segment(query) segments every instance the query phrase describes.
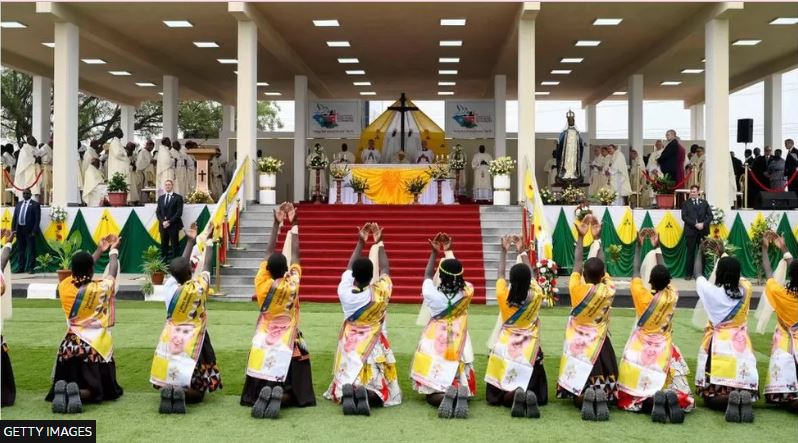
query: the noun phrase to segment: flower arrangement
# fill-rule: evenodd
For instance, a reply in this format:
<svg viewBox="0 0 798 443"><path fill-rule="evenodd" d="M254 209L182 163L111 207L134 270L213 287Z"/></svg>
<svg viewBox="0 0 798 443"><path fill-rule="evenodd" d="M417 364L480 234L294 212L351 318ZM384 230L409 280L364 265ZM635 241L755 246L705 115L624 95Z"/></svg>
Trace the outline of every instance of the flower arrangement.
<svg viewBox="0 0 798 443"><path fill-rule="evenodd" d="M196 190L189 194L186 198L186 203L193 204L212 204L216 202L212 198L207 192Z"/></svg>
<svg viewBox="0 0 798 443"><path fill-rule="evenodd" d="M585 201L585 195L583 191L579 188L573 186L569 186L562 192L562 200L565 204L569 204L571 205L575 204L579 204Z"/></svg>
<svg viewBox="0 0 798 443"><path fill-rule="evenodd" d="M725 212L720 208L713 205L712 204L711 209L713 218L711 224L716 225L718 225L723 224L725 217Z"/></svg>
<svg viewBox="0 0 798 443"><path fill-rule="evenodd" d="M465 168L465 157L463 153L463 149L461 145L457 144L453 149L453 152L449 156L449 166L451 170L461 170Z"/></svg>
<svg viewBox="0 0 798 443"><path fill-rule="evenodd" d="M66 222L67 218L67 212L65 208L61 206L54 205L50 207L49 215L53 223L62 223Z"/></svg>
<svg viewBox="0 0 798 443"><path fill-rule="evenodd" d="M549 188L542 188L540 191L540 195L542 200L544 204L557 204L559 201L559 194L555 193Z"/></svg>
<svg viewBox="0 0 798 443"><path fill-rule="evenodd" d="M491 176L508 175L512 172L515 168L516 161L508 156L503 156L505 157L500 157L494 160L490 161L489 166L489 171Z"/></svg>
<svg viewBox="0 0 798 443"><path fill-rule="evenodd" d="M553 260L543 258L535 264L535 271L537 275L537 282L544 294L544 303L549 307L554 307L558 299L554 294L560 292L556 286L559 267Z"/></svg>
<svg viewBox="0 0 798 443"><path fill-rule="evenodd" d="M583 203L577 206L574 212L575 217L578 222L582 222L586 216L592 214L592 210L591 209L588 205Z"/></svg>
<svg viewBox="0 0 798 443"><path fill-rule="evenodd" d="M669 174L663 174L657 176L652 184L653 191L657 194L673 194L674 192L675 181L671 178Z"/></svg>
<svg viewBox="0 0 798 443"><path fill-rule="evenodd" d="M367 179L353 176L350 181L349 185L355 193L361 194L365 192L369 187Z"/></svg>
<svg viewBox="0 0 798 443"><path fill-rule="evenodd" d="M450 169L448 165L444 164L439 164L431 164L427 169L427 174L431 179L436 180L444 180L449 178L450 174Z"/></svg>
<svg viewBox="0 0 798 443"><path fill-rule="evenodd" d="M779 216L775 211L766 218L762 219L756 219L752 224L750 230L750 238L749 247L756 266L757 278L761 280L764 275L764 270L762 266L762 262L761 245L764 237L768 231L774 231L777 227Z"/></svg>
<svg viewBox="0 0 798 443"><path fill-rule="evenodd" d="M282 172L282 167L284 166L284 162L273 157L269 156L262 158L258 159L258 168L259 172L266 174L271 174L273 175Z"/></svg>
<svg viewBox="0 0 798 443"><path fill-rule="evenodd" d="M606 187L602 187L593 197L593 199L602 205L611 205L617 198L617 193L611 189Z"/></svg>
<svg viewBox="0 0 798 443"><path fill-rule="evenodd" d="M309 166L312 168L316 168L321 169L327 168L329 162L326 156L322 147L318 143L314 148L313 155L310 160Z"/></svg>
<svg viewBox="0 0 798 443"><path fill-rule="evenodd" d="M330 174L333 179L340 180L344 179L351 171L347 164L331 164L329 167Z"/></svg>
<svg viewBox="0 0 798 443"><path fill-rule="evenodd" d="M607 254L609 259L612 263L616 263L620 260L622 248L620 244L611 244L607 249Z"/></svg>
<svg viewBox="0 0 798 443"><path fill-rule="evenodd" d="M412 179L408 181L404 182L405 190L409 193L414 194L418 194L422 192L429 182L425 180L419 176Z"/></svg>

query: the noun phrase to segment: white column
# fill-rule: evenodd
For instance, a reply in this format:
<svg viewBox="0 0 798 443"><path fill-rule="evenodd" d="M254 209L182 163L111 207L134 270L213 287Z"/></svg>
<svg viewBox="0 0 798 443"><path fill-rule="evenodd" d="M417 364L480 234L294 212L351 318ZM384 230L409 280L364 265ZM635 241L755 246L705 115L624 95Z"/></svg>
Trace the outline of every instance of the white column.
<svg viewBox="0 0 798 443"><path fill-rule="evenodd" d="M497 158L506 155L506 79L506 75L494 75L494 103L495 107L494 112L494 157Z"/></svg>
<svg viewBox="0 0 798 443"><path fill-rule="evenodd" d="M229 141L235 132L235 106L226 104L222 106L222 127L219 134L219 139L220 149L222 153L221 157L222 161L228 161L232 157L229 153Z"/></svg>
<svg viewBox="0 0 798 443"><path fill-rule="evenodd" d="M715 18L707 22L705 28L705 62L706 132L706 163L713 166L706 169L706 192L707 200L712 204L724 210L730 210L729 176L732 172L730 167L729 146L729 21L725 18Z"/></svg>
<svg viewBox="0 0 798 443"><path fill-rule="evenodd" d="M765 92L764 93L764 146L770 146L774 149L783 148L782 131L782 74L773 74L765 78L764 85ZM786 158L786 153L783 153L782 158Z"/></svg>
<svg viewBox="0 0 798 443"><path fill-rule="evenodd" d="M298 75L294 77L294 99L295 103L294 140L294 146L293 195L293 200L298 203L304 199L306 181L305 172L305 155L307 140L308 89L308 80L306 76Z"/></svg>
<svg viewBox="0 0 798 443"><path fill-rule="evenodd" d="M53 193L52 200L53 204L63 206L80 204L80 198L78 191L77 174L73 173L78 166L79 155L77 151L78 133L78 90L79 68L79 28L72 23L54 23L54 41L57 49L54 53L54 115L53 128L54 132L53 169Z"/></svg>
<svg viewBox="0 0 798 443"><path fill-rule="evenodd" d="M135 138L134 134L135 130L135 117L136 107L131 105L120 105L121 114L120 117L120 127L123 132L123 136L122 140L123 144L130 142L135 142Z"/></svg>
<svg viewBox="0 0 798 443"><path fill-rule="evenodd" d="M628 105L628 142L630 149L634 148L640 153L643 147L643 98L644 93L643 74L634 74L629 77L627 93Z"/></svg>
<svg viewBox="0 0 798 443"><path fill-rule="evenodd" d="M703 104L697 104L690 107L691 133L691 140L704 140L705 136L704 108Z"/></svg>
<svg viewBox="0 0 798 443"><path fill-rule="evenodd" d="M589 145L594 142L597 138L597 109L595 104L593 105L589 105L586 107L587 129L587 139L586 141L588 145L586 148L588 151L584 154L589 157L592 155L592 151Z"/></svg>
<svg viewBox="0 0 798 443"><path fill-rule="evenodd" d="M519 23L518 36L518 123L517 190L518 202L523 202L525 198L525 189L524 182L527 169L527 161L531 168L535 169L535 19L540 7L540 3L525 2Z"/></svg>
<svg viewBox="0 0 798 443"><path fill-rule="evenodd" d="M237 143L236 148L238 165L248 158L251 163L255 161L257 150L257 76L258 29L256 22L239 18L238 23L238 64L237 87ZM257 184L255 167L251 167L245 178L245 197L248 202L257 200L256 188Z"/></svg>
<svg viewBox="0 0 798 443"><path fill-rule="evenodd" d="M33 76L32 119L32 135L36 138L39 143L47 143L51 134L50 126L51 110L51 94L52 80L41 76Z"/></svg>
<svg viewBox="0 0 798 443"><path fill-rule="evenodd" d="M169 75L164 75L163 80L163 96L162 100L163 116L163 137L168 137L173 141L177 140L178 132L178 109L179 87L179 82L177 77Z"/></svg>

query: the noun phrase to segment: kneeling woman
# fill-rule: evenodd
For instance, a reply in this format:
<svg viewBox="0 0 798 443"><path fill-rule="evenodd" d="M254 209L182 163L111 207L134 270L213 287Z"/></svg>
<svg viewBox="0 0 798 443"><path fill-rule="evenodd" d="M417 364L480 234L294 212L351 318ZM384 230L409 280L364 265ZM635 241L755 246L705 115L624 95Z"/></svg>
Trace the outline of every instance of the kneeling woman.
<svg viewBox="0 0 798 443"><path fill-rule="evenodd" d="M433 314L425 328L415 353L411 367L411 377L414 389L418 392L426 395L428 403L438 408L438 415L442 418L466 418L468 414L468 399L476 394L475 374L473 368L473 352L467 326L468 310L474 291L473 286L463 280L463 265L456 258L448 258L441 261L439 266L440 284L436 287L433 281L436 260L439 252L450 252L451 241L447 234L438 234L433 242L422 288L423 301Z"/></svg>
<svg viewBox="0 0 798 443"><path fill-rule="evenodd" d="M798 360L798 261L794 260L787 250L783 238L776 238L773 243L782 250L784 259L787 264L786 276L790 281L783 285L773 277L767 253L768 245L766 240L763 246L763 267L768 278L765 290L767 299L777 314L777 323L773 338L767 385L765 389L765 398L768 403L779 405L794 413L798 413Z"/></svg>
<svg viewBox="0 0 798 443"><path fill-rule="evenodd" d="M747 328L748 313L752 294L751 284L741 277L741 266L735 257L721 257L717 264L714 284L702 276L703 266L704 244L695 259L694 272L696 279L696 291L708 315L708 319L703 340L699 349L695 383L697 393L703 397L706 405L713 409L726 410L726 420L730 422L753 422L754 418L752 406L758 395L758 374L756 362ZM716 251L719 256L723 251Z"/></svg>
<svg viewBox="0 0 798 443"><path fill-rule="evenodd" d="M151 369L150 382L162 391L159 413L186 413L186 403L197 403L203 400L205 392L212 392L222 387L220 373L209 335L206 329L207 319L206 307L210 276L211 253L213 249L208 241L204 245L204 257L198 265L200 273L192 278L191 255L196 239L196 229L193 225L186 233L187 241L183 255L172 260L169 266L170 278L165 285L167 319L156 349Z"/></svg>
<svg viewBox="0 0 798 443"><path fill-rule="evenodd" d="M672 338L673 317L678 299L678 292L671 284L671 275L664 263L661 252L658 248L658 236L654 233L650 235L640 234L635 250L631 293L638 321L627 342L620 363L618 385L618 405L620 409L636 412L650 412L652 421L664 423L669 419L671 423L683 423L684 412L694 409L694 403L686 376L689 372L687 365ZM650 238L655 249L648 254L646 262L656 262L646 277L649 281L650 290L645 286L641 277L641 272L640 251L644 238Z"/></svg>
<svg viewBox="0 0 798 443"><path fill-rule="evenodd" d="M338 295L346 318L341 328L333 369L333 380L324 397L342 403L344 415L370 415L371 407L391 406L401 404L401 391L397 380L396 361L387 338L385 319L392 288L388 260L382 240L382 230L375 224L366 224L359 232L358 241L338 287ZM375 245L372 249L380 277L373 283L375 265L370 258L362 257L361 252L370 233L374 236Z"/></svg>
<svg viewBox="0 0 798 443"><path fill-rule="evenodd" d="M582 419L590 421L605 421L609 419L608 403L615 403L617 392L616 384L618 373L616 358L608 333L611 306L614 298L615 290L614 283L605 271L601 246L597 257L590 258L583 264L583 242L588 230L592 229L593 239L599 239L602 226L589 214L577 228L578 236L576 241L573 271L569 281L569 288L572 308L568 321L559 371L557 393L557 398L573 398L575 405L581 406Z"/></svg>
<svg viewBox="0 0 798 443"><path fill-rule="evenodd" d="M275 213L275 219L267 249L267 259L261 265L255 280L255 289L260 311L247 363L246 378L240 401L241 406L252 406L252 416L256 418L277 418L282 405L303 407L316 405L313 387L309 352L299 329L299 302L298 297L301 274L299 244L295 208L289 203L284 203ZM289 234L291 247L291 264L289 268L285 255L273 252L281 224L284 219L291 221L294 226Z"/></svg>
<svg viewBox="0 0 798 443"><path fill-rule="evenodd" d="M496 295L503 323L496 341L492 347L487 366L485 379L487 383L486 398L489 404L497 406L511 406L511 417L540 418L539 405L546 405L548 398L547 380L543 361L543 353L540 347L540 324L539 313L544 294L539 286L532 278L532 271L526 249L521 240L517 241L516 246L522 262L511 267L509 286L505 276L507 251L512 241L509 236L502 239L496 287Z"/></svg>
<svg viewBox="0 0 798 443"><path fill-rule="evenodd" d="M117 383L112 338L110 329L115 323L115 309L116 279L119 271L118 252L119 238L111 235L101 240L93 256L81 251L73 256L71 262L72 276L65 279L58 285L58 294L69 326L66 335L59 347L53 378L54 383L46 397L46 401L52 401L53 413L81 413L83 401L89 403L118 399L124 392ZM105 251L110 249L107 275L100 280L93 280L95 263Z"/></svg>

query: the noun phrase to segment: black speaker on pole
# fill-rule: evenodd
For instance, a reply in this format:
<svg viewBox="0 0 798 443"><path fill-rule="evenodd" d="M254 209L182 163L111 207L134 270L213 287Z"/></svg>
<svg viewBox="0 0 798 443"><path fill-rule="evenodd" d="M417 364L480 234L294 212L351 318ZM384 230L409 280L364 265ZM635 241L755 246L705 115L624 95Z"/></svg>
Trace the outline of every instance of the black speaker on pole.
<svg viewBox="0 0 798 443"><path fill-rule="evenodd" d="M790 209L798 207L798 196L796 196L795 192L760 192L761 204L761 209Z"/></svg>
<svg viewBox="0 0 798 443"><path fill-rule="evenodd" d="M751 143L753 139L753 119L738 119L737 132L737 143Z"/></svg>

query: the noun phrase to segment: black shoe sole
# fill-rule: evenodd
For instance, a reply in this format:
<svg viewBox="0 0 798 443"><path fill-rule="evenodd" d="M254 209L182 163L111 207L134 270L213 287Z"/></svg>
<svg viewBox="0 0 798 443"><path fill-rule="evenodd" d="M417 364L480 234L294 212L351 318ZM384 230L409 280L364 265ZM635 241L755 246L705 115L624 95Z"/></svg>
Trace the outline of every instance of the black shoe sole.
<svg viewBox="0 0 798 443"><path fill-rule="evenodd" d="M265 410L271 397L272 388L268 386L264 386L261 390L255 403L252 408L251 414L253 418L264 418Z"/></svg>
<svg viewBox="0 0 798 443"><path fill-rule="evenodd" d="M526 394L524 390L518 387L515 392L513 398L513 403L511 409L511 417L526 417Z"/></svg>
<svg viewBox="0 0 798 443"><path fill-rule="evenodd" d="M67 384L66 389L67 405L66 412L70 414L82 413L82 402L80 396L80 391L78 386L76 382L72 382Z"/></svg>
<svg viewBox="0 0 798 443"><path fill-rule="evenodd" d="M667 401L665 393L662 391L657 391L654 395L653 400L653 404L651 414L651 418L652 422L659 423L667 423L666 401Z"/></svg>
<svg viewBox="0 0 798 443"><path fill-rule="evenodd" d="M457 397L454 409L454 418L464 419L468 417L469 408L468 407L468 400L470 392L467 386L460 385L457 391Z"/></svg>
<svg viewBox="0 0 798 443"><path fill-rule="evenodd" d="M57 380L54 386L54 397L52 403L52 413L66 413L67 409L67 404L66 389L67 383L63 380Z"/></svg>
<svg viewBox="0 0 798 443"><path fill-rule="evenodd" d="M365 387L361 385L355 388L356 413L357 415L370 416L370 406L368 400L368 395L367 391Z"/></svg>
<svg viewBox="0 0 798 443"><path fill-rule="evenodd" d="M540 418L540 411L536 395L533 391L526 391L526 418Z"/></svg>
<svg viewBox="0 0 798 443"><path fill-rule="evenodd" d="M680 424L684 422L685 418L685 414L678 401L678 397L676 393L672 390L668 390L665 392L665 396L667 403L667 409L669 418L671 423L676 424Z"/></svg>
<svg viewBox="0 0 798 443"><path fill-rule="evenodd" d="M355 402L354 393L354 387L350 384L345 384L342 388L342 403L343 411L344 415L355 415L357 411Z"/></svg>
<svg viewBox="0 0 798 443"><path fill-rule="evenodd" d="M170 386L166 386L161 389L160 394L160 398L159 413L164 414L171 414L173 411L172 405L173 397L173 388Z"/></svg>
<svg viewBox="0 0 798 443"><path fill-rule="evenodd" d="M438 408L438 417L447 419L452 418L454 410L454 406L457 395L457 390L453 385L447 388L444 394L444 397L440 404Z"/></svg>
<svg viewBox="0 0 798 443"><path fill-rule="evenodd" d="M596 401L595 405L596 415L596 421L609 421L609 412L607 396L605 392L600 389L596 389L595 392Z"/></svg>
<svg viewBox="0 0 798 443"><path fill-rule="evenodd" d="M595 404L595 391L592 387L588 387L585 391L583 395L583 401L581 411L582 419L585 421L596 421Z"/></svg>
<svg viewBox="0 0 798 443"><path fill-rule="evenodd" d="M264 418L268 418L275 419L278 417L280 411L283 394L283 388L279 386L272 387L271 398L268 404L264 413Z"/></svg>
<svg viewBox="0 0 798 443"><path fill-rule="evenodd" d="M181 389L175 387L173 395L172 412L175 414L186 414L185 392Z"/></svg>
<svg viewBox="0 0 798 443"><path fill-rule="evenodd" d="M729 398L725 415L726 422L740 423L740 404L741 400L740 391L734 390L729 394Z"/></svg>
<svg viewBox="0 0 798 443"><path fill-rule="evenodd" d="M752 396L750 392L746 391L740 391L740 423L752 423L754 420L754 413L752 407Z"/></svg>

